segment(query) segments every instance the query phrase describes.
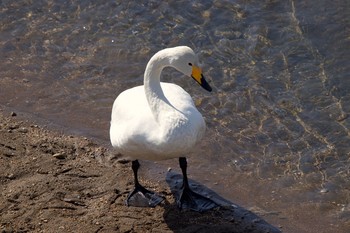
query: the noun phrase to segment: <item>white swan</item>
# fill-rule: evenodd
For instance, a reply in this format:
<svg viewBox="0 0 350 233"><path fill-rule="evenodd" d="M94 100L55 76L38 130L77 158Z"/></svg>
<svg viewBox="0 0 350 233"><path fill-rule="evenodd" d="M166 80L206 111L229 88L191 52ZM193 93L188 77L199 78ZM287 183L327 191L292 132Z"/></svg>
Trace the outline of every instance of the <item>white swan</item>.
<svg viewBox="0 0 350 233"><path fill-rule="evenodd" d="M160 76L163 69L168 66L173 67L182 73L196 80L202 87L208 91L212 90L204 78L198 64L198 59L193 50L185 46L164 49L156 53L150 60L147 65L144 75L144 85L135 87L124 91L117 97L113 105L110 130L110 139L112 144L119 152L128 157L133 159L132 168L134 172L135 182L135 190L128 195L127 205L136 193L140 194L138 198L147 199L148 206L156 206L162 199L154 193L146 189L139 184L137 177L137 173L139 166L138 159L153 160L161 160L179 157L184 179L184 189L186 193L178 202L179 206L183 207L186 197L190 193L186 171L186 160L183 156L189 153L204 134L206 126L203 117L196 108L190 95L179 86L175 84L160 82ZM190 206L194 204L185 204Z"/></svg>

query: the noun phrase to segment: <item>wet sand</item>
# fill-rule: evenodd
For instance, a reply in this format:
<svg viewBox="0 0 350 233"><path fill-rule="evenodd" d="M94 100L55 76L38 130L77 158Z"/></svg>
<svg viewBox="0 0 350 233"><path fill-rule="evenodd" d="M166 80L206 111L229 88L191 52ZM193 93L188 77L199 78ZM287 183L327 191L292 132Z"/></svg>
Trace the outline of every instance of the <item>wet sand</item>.
<svg viewBox="0 0 350 233"><path fill-rule="evenodd" d="M1 215L0 226L1 232L279 232L279 230L251 212L237 205L233 209L219 208L202 213L178 209L170 189L141 178L142 182L148 187L164 195L166 200L160 205L155 208L146 208L128 207L123 204L128 192L133 188L133 179L130 164L119 158L106 148L86 138L66 135L51 131L27 121L22 121L20 117L0 110L0 182L1 186L0 197L0 211Z"/></svg>

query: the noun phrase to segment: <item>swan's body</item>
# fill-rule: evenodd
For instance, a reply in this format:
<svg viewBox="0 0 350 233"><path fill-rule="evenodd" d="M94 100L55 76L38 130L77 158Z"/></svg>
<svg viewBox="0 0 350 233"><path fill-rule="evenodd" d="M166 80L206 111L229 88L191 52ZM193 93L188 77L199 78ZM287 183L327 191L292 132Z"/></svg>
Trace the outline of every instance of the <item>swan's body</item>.
<svg viewBox="0 0 350 233"><path fill-rule="evenodd" d="M180 207L186 206L189 208L200 211L215 207L216 204L192 191L189 186L186 172L187 164L186 160L183 156L191 151L204 134L206 126L203 117L196 108L190 95L179 86L174 84L160 82L160 75L163 69L168 66L173 67L184 74L193 78L206 90L211 91L211 88L202 75L201 70L198 66L198 58L190 48L185 46L179 46L162 50L155 54L150 60L147 65L144 76L144 85L135 87L127 90L121 93L114 102L112 111L110 133L111 144L122 154L133 159L132 168L134 172L135 184L135 189L130 193L126 202L128 205L132 202L136 202L135 206L155 206L164 199L141 186L138 180L137 172L139 168L139 164L138 159L155 160L161 160L179 157L180 164L183 174L183 187L178 202Z"/></svg>
<svg viewBox="0 0 350 233"><path fill-rule="evenodd" d="M190 95L179 86L171 83L160 83L160 74L163 68L167 66L172 66L190 76L193 68L188 63L195 65L199 62L191 49L184 46L168 49L162 50L154 55L149 62L146 69L144 79L144 85L135 87L122 92L115 101L113 106L110 133L111 144L121 153L128 157L135 159L160 160L178 157L189 153L204 134L206 126L203 117L196 108Z"/></svg>
<svg viewBox="0 0 350 233"><path fill-rule="evenodd" d="M172 158L187 154L202 137L205 130L205 123L201 115L195 107L191 98L182 88L174 84L166 83L160 83L167 101L172 104L164 108L157 109L161 111L158 121L156 119L149 106L145 95L143 86L139 86L128 90L122 93L114 103L111 128L111 135L112 145L117 148L121 153L136 159L159 160Z"/></svg>

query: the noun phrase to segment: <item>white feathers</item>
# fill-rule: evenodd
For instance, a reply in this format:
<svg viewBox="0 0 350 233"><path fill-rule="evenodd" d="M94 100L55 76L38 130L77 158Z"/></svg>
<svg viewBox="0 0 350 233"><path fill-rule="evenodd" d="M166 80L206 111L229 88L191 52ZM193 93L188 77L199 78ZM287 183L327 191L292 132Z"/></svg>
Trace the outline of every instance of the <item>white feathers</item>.
<svg viewBox="0 0 350 233"><path fill-rule="evenodd" d="M174 84L160 82L160 75L163 68L169 66L174 68L188 76L191 76L192 68L192 64L198 64L198 58L190 48L181 45L180 47L170 48L162 50L155 54L150 60L147 65L144 76L144 85L132 88L123 92L118 96L113 105L110 132L110 137L112 145L121 153L128 157L135 159L160 160L183 156L187 156L188 154L202 137L205 130L205 123L202 116L198 111L195 106L190 95L179 86Z"/></svg>

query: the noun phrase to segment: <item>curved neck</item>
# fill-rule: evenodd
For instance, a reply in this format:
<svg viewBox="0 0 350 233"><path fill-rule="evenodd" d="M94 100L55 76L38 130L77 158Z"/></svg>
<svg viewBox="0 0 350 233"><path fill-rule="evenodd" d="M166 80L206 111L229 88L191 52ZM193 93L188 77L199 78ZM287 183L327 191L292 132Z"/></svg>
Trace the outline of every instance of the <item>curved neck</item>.
<svg viewBox="0 0 350 233"><path fill-rule="evenodd" d="M146 67L144 75L144 87L146 98L151 109L153 115L158 123L162 123L165 118L167 113L176 111L166 98L161 87L160 82L160 76L163 68L170 65L170 63L166 56L161 53L157 53L151 58Z"/></svg>

